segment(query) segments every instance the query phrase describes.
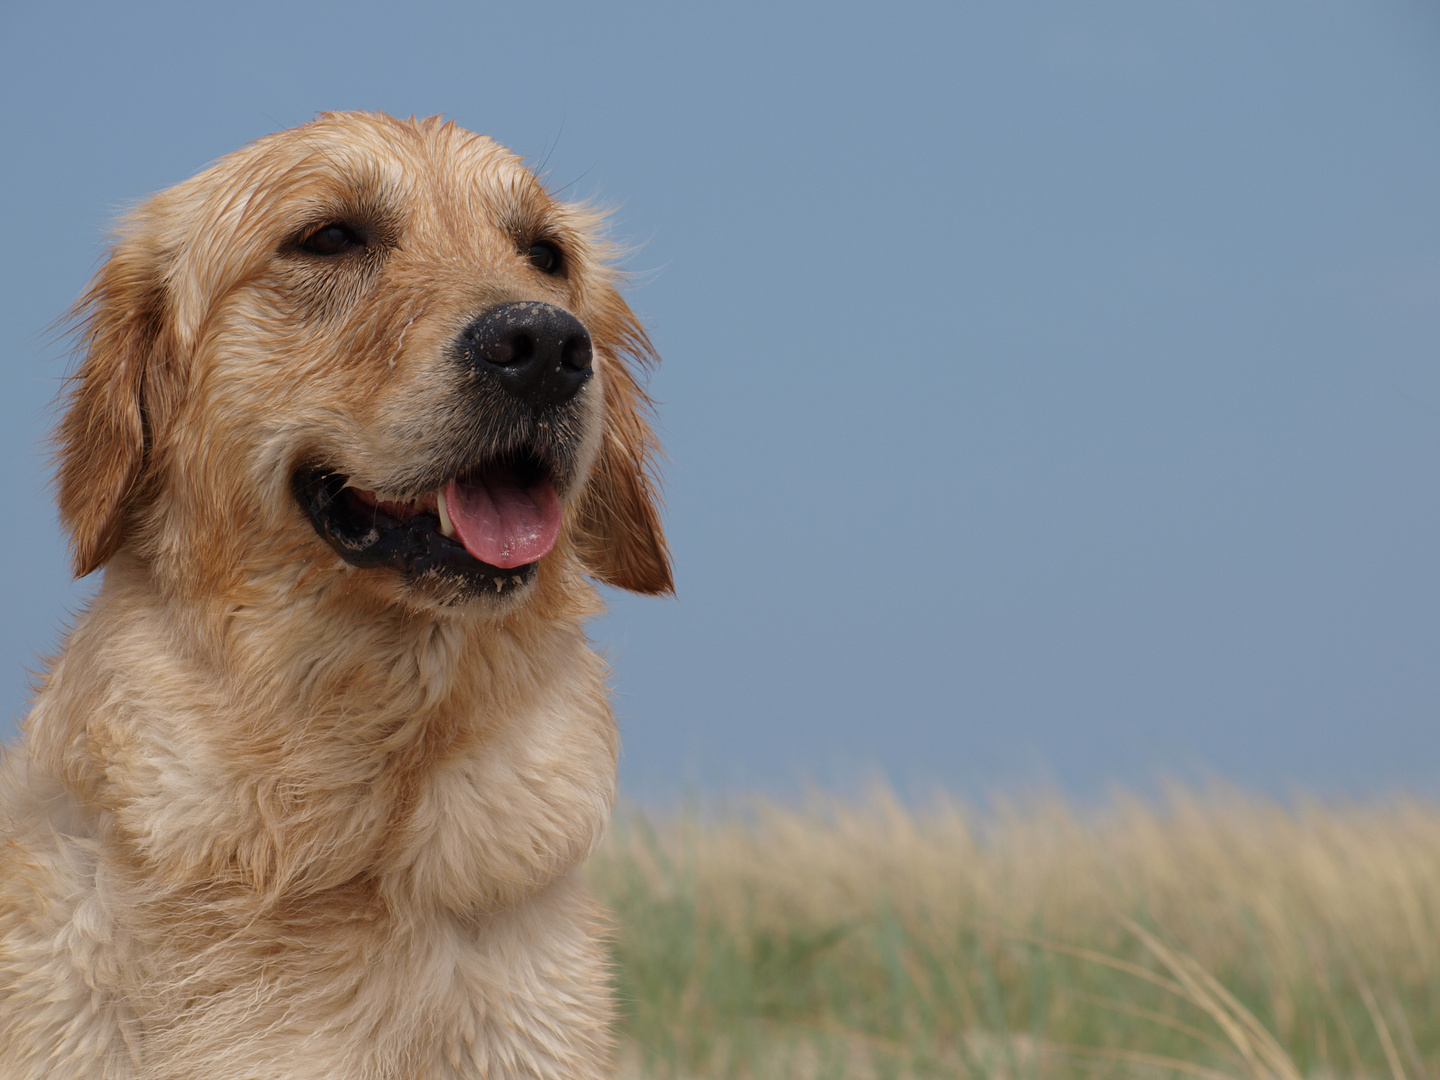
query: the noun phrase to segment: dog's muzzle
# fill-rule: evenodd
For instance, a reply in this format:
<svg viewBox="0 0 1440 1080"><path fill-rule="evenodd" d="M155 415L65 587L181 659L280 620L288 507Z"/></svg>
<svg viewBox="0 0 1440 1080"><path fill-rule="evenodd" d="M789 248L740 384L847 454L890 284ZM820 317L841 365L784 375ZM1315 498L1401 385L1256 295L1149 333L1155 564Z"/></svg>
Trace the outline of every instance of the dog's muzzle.
<svg viewBox="0 0 1440 1080"><path fill-rule="evenodd" d="M354 484L344 467L308 462L292 476L295 497L320 536L347 562L360 568L393 568L412 580L436 575L464 584L470 592L508 592L533 579L538 561L555 545L561 525L562 510L557 491L583 435L581 390L593 375L593 347L589 332L575 316L553 305L534 301L500 303L472 320L454 339L455 357L478 378L468 395L481 429L461 438L469 448L423 484L405 483L402 496L369 490Z"/></svg>

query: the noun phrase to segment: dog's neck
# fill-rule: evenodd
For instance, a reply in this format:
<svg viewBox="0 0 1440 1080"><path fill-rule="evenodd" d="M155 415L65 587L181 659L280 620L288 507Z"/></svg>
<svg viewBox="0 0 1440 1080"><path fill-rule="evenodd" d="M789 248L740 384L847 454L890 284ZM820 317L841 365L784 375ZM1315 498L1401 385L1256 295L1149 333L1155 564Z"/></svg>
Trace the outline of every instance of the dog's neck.
<svg viewBox="0 0 1440 1080"><path fill-rule="evenodd" d="M616 738L605 695L603 665L585 643L584 618L595 602L560 617L471 620L376 605L369 620L356 620L353 594L344 598L351 618L337 627L325 589L280 594L281 582L206 604L174 602L141 562L122 553L74 630L65 658L48 676L29 724L33 751L87 802L109 810L103 838L158 868L168 881L231 885L274 897L311 894L369 877L379 889L458 908L505 906L582 860L598 840L614 794Z"/></svg>

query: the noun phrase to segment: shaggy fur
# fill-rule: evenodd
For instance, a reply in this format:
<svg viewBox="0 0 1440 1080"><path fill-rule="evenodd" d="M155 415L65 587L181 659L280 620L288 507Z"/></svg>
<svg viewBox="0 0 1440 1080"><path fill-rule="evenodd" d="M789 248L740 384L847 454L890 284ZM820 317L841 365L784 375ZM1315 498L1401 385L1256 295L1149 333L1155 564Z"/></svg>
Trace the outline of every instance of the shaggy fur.
<svg viewBox="0 0 1440 1080"><path fill-rule="evenodd" d="M593 212L555 201L508 150L451 124L336 113L246 147L132 212L79 308L86 348L58 435L58 497L80 575L105 567L103 584L46 674L0 782L0 1079L428 1080L432 1078L597 1077L608 1073L610 997L598 914L576 875L604 829L614 792L617 745L602 663L587 646L584 625L600 606L589 577L648 594L670 591L669 563L653 495L648 403L628 363L650 356L646 335L618 293ZM466 408L450 342L477 311L537 299L574 313L594 339L594 375L586 386L559 541L522 591L469 597L342 561L318 536L289 486L297 464L318 457L385 491L485 429ZM376 243L341 269L296 255L297 237L328 220L361 221ZM540 237L564 250L564 274L539 273L524 253Z"/></svg>

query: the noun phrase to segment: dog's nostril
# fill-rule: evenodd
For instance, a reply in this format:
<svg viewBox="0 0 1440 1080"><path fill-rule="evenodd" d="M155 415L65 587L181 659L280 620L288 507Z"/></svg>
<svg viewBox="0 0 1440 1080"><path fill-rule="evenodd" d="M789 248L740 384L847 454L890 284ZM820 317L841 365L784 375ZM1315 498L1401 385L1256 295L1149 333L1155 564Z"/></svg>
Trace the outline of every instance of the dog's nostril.
<svg viewBox="0 0 1440 1080"><path fill-rule="evenodd" d="M584 337L576 335L566 340L563 346L561 360L564 366L575 371L582 371L590 367L592 362L592 349L588 336Z"/></svg>
<svg viewBox="0 0 1440 1080"><path fill-rule="evenodd" d="M502 363L516 364L526 362L535 354L536 348L535 338L526 333L519 333L511 339L508 357Z"/></svg>

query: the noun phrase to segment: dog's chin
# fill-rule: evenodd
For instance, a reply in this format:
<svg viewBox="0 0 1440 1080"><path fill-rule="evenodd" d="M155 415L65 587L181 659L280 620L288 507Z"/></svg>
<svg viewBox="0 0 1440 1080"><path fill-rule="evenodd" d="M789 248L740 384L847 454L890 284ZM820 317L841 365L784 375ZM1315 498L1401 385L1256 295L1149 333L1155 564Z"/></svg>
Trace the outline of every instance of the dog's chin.
<svg viewBox="0 0 1440 1080"><path fill-rule="evenodd" d="M500 587L493 585L498 576L485 580L443 571L434 571L418 575L396 576L389 584L393 585L395 598L409 607L444 617L477 618L500 618L522 607L533 593L537 577L535 563L524 576L500 577Z"/></svg>
<svg viewBox="0 0 1440 1080"><path fill-rule="evenodd" d="M292 490L297 502L321 539L347 564L361 570L379 571L406 602L431 609L493 613L512 611L533 589L539 561L553 543L561 510L546 468L533 458L520 458L489 465L419 498L407 501L389 501L354 485L345 473L320 466L302 466L293 473ZM481 531L466 514L464 491L479 491L501 489L499 500L480 494L500 539ZM506 502L505 491L522 505L518 542L512 545L503 537L508 515L494 504ZM480 556L495 551L493 563ZM447 512L447 492L455 513Z"/></svg>

